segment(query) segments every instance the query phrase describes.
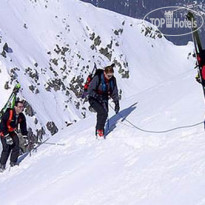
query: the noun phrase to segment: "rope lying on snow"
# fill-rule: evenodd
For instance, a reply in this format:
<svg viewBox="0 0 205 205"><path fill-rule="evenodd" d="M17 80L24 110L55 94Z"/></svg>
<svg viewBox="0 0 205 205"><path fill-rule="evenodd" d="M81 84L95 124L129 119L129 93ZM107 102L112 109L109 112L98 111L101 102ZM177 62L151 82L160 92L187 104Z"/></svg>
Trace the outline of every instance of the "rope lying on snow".
<svg viewBox="0 0 205 205"><path fill-rule="evenodd" d="M158 131L149 130L143 129L135 125L130 121L126 119L123 119L135 128L143 132L150 133L156 133L154 134L165 133L170 132L181 129L185 129L198 126L199 125L204 124L204 121L199 122L194 124L188 125L180 126L170 129ZM125 117L119 113L116 115L118 115L123 118ZM114 109L109 103L109 107L110 106L113 111Z"/></svg>

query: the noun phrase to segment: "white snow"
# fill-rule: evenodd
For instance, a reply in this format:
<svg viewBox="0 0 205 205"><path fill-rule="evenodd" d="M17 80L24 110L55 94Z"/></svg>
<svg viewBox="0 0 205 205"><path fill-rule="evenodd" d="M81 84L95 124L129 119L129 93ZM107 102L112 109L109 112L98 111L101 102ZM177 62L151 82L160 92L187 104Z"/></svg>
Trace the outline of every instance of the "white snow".
<svg viewBox="0 0 205 205"><path fill-rule="evenodd" d="M9 59L0 58L0 76L4 78L4 82L0 81L2 95L1 106L5 103L10 91L3 90L4 84L9 78L9 69L15 65L21 67L18 78L23 87L22 95L31 103L43 125L49 120L53 120L61 129L56 135L50 137L47 143L56 143L65 145L56 145L44 144L27 156L19 157L20 165L12 168L7 163L7 169L0 176L0 205L7 205L69 205L163 205L205 205L204 186L205 165L204 161L205 153L204 127L203 123L197 126L163 133L156 133L142 132L133 125L145 130L162 131L203 122L204 118L204 100L201 85L195 81L194 59L187 54L194 50L191 42L186 46L175 46L164 38L156 39L145 37L141 30L140 20L133 19L91 6L75 0L46 2L41 0L34 3L21 0L17 3L13 0L8 1L4 0L1 8L5 9L4 14L0 13L0 17L6 20L0 22L0 27L4 42L8 41L15 53L8 55L13 61L9 63ZM70 44L72 51L71 55L67 55L71 67L76 67L77 59L72 60L73 49L87 60L88 58L102 66L111 63L97 51L88 50L90 43L83 41L84 37L89 42L89 32L85 30L87 26L103 38L101 44L108 45L114 29L119 29L122 22L125 21L125 27L122 36L118 39L120 46L115 48L114 58L120 59L119 54L123 54L122 58L129 63L130 79L122 79L120 74L115 72L119 88L123 91L120 103L121 111L116 116L110 106L109 119L110 129L112 129L106 140L96 140L94 134L96 118L95 114L89 114L86 119L81 119L79 112L70 101L67 111L62 106L66 97L63 92L46 92L43 85L49 78L53 78L53 74L49 71L41 75L38 87L40 94L34 95L28 88L29 84L36 85L34 80L23 74L26 67L37 62L41 65L37 69L40 73L40 67L46 67L48 59L46 52L53 49L55 43L59 42L55 37L56 33L65 31L60 23L67 14L71 20L67 21L72 29L70 34L63 33L62 46L66 41ZM78 118L78 122L68 127L62 122L69 119L74 119ZM74 76L82 71L73 69L70 75ZM21 27L25 22L28 26L28 31ZM5 13L10 13L8 22ZM59 70L56 66L56 71L62 77ZM81 65L87 65L81 59ZM69 75L67 81L72 80ZM47 10L43 7L47 5ZM133 23L133 27L128 26ZM92 59L92 55L97 56Z"/></svg>

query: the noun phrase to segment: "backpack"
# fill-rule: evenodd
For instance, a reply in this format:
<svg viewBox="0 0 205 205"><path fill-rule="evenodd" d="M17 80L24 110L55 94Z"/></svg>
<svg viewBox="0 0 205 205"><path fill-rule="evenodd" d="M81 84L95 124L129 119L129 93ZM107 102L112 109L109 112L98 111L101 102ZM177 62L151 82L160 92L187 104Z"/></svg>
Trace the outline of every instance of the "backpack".
<svg viewBox="0 0 205 205"><path fill-rule="evenodd" d="M84 91L82 97L83 98L85 98L88 94L88 89L91 82L94 77L97 76L99 77L99 83L97 87L99 87L99 86L102 82L102 88L105 89L106 89L106 84L104 78L102 77L104 70L102 69L96 69L95 73L93 74L89 74L86 80L84 87ZM110 81L111 93L114 87L114 80L110 80Z"/></svg>
<svg viewBox="0 0 205 205"><path fill-rule="evenodd" d="M100 78L100 76L103 72L103 70L101 69L96 69L95 73L93 74L89 74L86 80L86 82L84 86L84 92L87 92L89 87L90 83L95 76L98 75Z"/></svg>

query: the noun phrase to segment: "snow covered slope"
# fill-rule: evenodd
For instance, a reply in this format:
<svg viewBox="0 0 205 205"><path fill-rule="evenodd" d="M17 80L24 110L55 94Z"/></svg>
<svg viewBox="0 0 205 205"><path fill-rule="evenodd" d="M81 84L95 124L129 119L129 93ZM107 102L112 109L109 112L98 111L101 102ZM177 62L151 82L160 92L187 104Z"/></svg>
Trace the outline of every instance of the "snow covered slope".
<svg viewBox="0 0 205 205"><path fill-rule="evenodd" d="M193 66L193 58L188 59L188 55L192 50L192 45L177 47L170 43L153 28L149 24L145 27L141 20L133 19L108 11L102 9L98 9L89 4L86 4L76 0L49 1L43 0L18 1L12 0L2 0L0 11L0 53L2 49L2 55L0 55L0 90L3 94L0 103L1 108L12 90L8 87L12 88L16 81L20 82L22 86L21 96L29 103L26 110L26 114L31 117L28 118L29 126L33 128L33 132L39 136L43 133L54 134L64 127L89 115L87 111L87 104L80 98L83 82L88 74L93 68L95 62L100 68L115 62L116 64L116 76L118 80L118 84L123 98L131 97L133 93L138 93L159 83L185 72ZM6 42L8 46L8 49L3 48Z"/></svg>
<svg viewBox="0 0 205 205"><path fill-rule="evenodd" d="M133 205L179 205L183 204L192 205L203 205L205 201L204 193L205 183L204 177L205 171L204 157L205 153L205 145L203 124L198 126L161 134L143 133L132 126L128 121L142 128L149 130L162 130L174 128L180 126L194 124L203 120L203 102L201 88L193 81L193 72L189 72L174 79L133 96L122 102L120 114L116 117L111 109L110 114L110 126L112 131L105 140L97 141L94 136L94 126L95 116L93 115L67 128L51 138L47 142L65 144L64 146L43 144L36 152L32 152L31 157L27 156L19 166L6 170L0 177L0 193L1 205L43 205L47 204L54 205L88 205L92 204L105 205L122 205L126 204ZM139 104L133 105L137 100Z"/></svg>

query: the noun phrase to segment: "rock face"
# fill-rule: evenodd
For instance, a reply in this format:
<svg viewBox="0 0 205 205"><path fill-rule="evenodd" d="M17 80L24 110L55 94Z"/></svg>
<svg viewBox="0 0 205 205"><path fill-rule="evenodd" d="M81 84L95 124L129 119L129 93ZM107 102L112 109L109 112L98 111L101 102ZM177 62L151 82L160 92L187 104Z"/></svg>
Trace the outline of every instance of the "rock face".
<svg viewBox="0 0 205 205"><path fill-rule="evenodd" d="M58 128L56 126L54 122L48 122L46 125L48 130L50 131L51 135L53 135L57 133L58 132Z"/></svg>
<svg viewBox="0 0 205 205"><path fill-rule="evenodd" d="M183 6L194 5L195 10L200 10L205 11L205 9L204 0L197 0L193 2L194 1L188 0L157 0L153 1L139 0L111 0L113 1L107 0L100 1L98 0L80 0L82 1L93 4L95 6L107 9L125 15L136 18L143 19L146 14L151 11L160 7L173 6ZM192 40L190 35L185 35L187 36L179 37L165 37L170 40L174 43L178 45L183 45L187 44L188 41ZM204 25L200 33L204 33L205 29L205 25ZM205 41L205 36L201 34L201 36L203 40L201 41Z"/></svg>
<svg viewBox="0 0 205 205"><path fill-rule="evenodd" d="M10 25L6 25L4 21L0 21L0 64L0 78L2 82L0 85L1 92L7 93L2 100L6 101L14 85L19 82L22 88L18 95L21 100L25 100L25 111L28 127L32 128L32 137L34 142L42 139L44 134L53 135L63 128L72 124L81 119L85 118L90 114L87 99L82 99L83 86L87 77L93 70L95 63L99 69L115 62L115 76L117 80L120 97L123 97L124 89L127 85L143 89L147 86L151 86L149 82L151 76L147 75L147 79L141 85L137 84L140 80L141 73L147 72L148 75L152 66L148 63L150 56L159 55L162 51L155 49L155 45L162 44L167 42L158 30L150 25L148 26L142 25L140 20L128 18L124 16L104 10L100 11L91 5L86 5L80 1L72 0L59 0L48 1L42 0L28 1L18 0L24 2L16 7L19 18L11 15ZM12 13L13 7L4 0L2 4L2 10L7 9L8 13ZM137 70L136 80L134 85L130 83L131 73L131 69ZM4 14L0 12L0 18L5 18ZM78 13L72 8L78 8ZM159 64L151 69L158 68ZM36 28L40 21L40 25L38 29ZM131 6L136 1L130 2ZM114 6L120 6L115 3Z"/></svg>

